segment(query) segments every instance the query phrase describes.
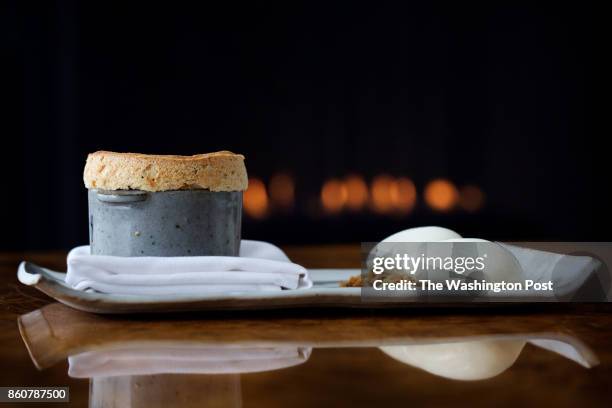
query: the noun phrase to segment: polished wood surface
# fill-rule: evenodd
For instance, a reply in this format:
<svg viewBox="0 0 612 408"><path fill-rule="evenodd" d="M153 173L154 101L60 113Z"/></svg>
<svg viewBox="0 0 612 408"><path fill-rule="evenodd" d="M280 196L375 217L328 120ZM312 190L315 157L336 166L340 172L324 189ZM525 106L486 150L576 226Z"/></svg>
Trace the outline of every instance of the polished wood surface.
<svg viewBox="0 0 612 408"><path fill-rule="evenodd" d="M169 400L180 406L381 406L542 406L609 406L612 401L612 309L609 305L532 305L456 310L426 308L388 311L298 310L242 313L228 312L179 314L162 316L102 316L76 311L55 302L33 289L19 285L15 276L17 263L24 258L60 271L65 269L65 253L29 253L0 255L0 359L2 366L0 385L53 385L70 387L71 406L85 406L89 403L124 406L130 401L131 406L169 406ZM197 345L209 348L273 346L312 348L312 355L302 364L267 372L216 375L190 374L164 374L91 380L72 378L67 375L67 357L85 352L115 350L129 345ZM561 341L585 359L591 368L528 342L510 367L492 378L473 381L451 380L393 359L378 347L461 341L479 341L483 339L540 339ZM286 248L291 258L308 267L359 267L359 250L357 246Z"/></svg>

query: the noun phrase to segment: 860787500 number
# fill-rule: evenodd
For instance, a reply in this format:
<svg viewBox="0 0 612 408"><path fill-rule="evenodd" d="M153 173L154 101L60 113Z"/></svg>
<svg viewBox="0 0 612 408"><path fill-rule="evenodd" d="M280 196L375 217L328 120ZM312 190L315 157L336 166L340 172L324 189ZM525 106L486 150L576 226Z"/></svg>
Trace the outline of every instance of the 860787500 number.
<svg viewBox="0 0 612 408"><path fill-rule="evenodd" d="M21 401L26 402L33 401L56 402L69 402L69 387L0 387L0 402L14 402Z"/></svg>

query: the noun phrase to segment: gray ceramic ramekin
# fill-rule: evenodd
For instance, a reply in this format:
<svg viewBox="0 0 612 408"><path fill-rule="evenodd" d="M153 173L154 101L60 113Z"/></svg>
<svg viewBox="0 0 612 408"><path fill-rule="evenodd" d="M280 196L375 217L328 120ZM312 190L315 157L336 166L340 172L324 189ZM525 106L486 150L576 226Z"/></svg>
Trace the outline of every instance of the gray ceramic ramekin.
<svg viewBox="0 0 612 408"><path fill-rule="evenodd" d="M135 190L123 190L107 191L90 189L88 193L89 211L89 226L91 253L96 255L133 256L193 256L214 255L237 256L239 252L241 233L242 191L216 192L205 190L185 190L150 192Z"/></svg>

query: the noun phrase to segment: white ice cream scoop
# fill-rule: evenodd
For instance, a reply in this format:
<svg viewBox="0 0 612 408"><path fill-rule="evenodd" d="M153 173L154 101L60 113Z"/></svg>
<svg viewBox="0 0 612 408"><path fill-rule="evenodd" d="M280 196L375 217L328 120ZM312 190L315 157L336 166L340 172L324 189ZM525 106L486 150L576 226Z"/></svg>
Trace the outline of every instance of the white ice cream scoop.
<svg viewBox="0 0 612 408"><path fill-rule="evenodd" d="M459 239L463 237L457 233L449 229L435 226L426 226L424 227L417 227L404 230L396 233L382 240L381 242L435 242L453 239Z"/></svg>
<svg viewBox="0 0 612 408"><path fill-rule="evenodd" d="M463 238L456 232L446 228L434 226L426 226L407 229L394 234L382 240L381 243L421 242L426 243L432 242L475 243L475 246L469 247L475 250L477 256L485 256L485 270L483 271L484 279L493 282L516 282L520 281L523 274L520 265L514 256L508 251L501 246L493 242L477 238ZM396 245L387 245L377 246L377 252L388 256L395 252L402 250L402 244ZM443 251L448 256L452 255L453 248L450 244L447 249L437 246L433 248L436 255L441 255Z"/></svg>
<svg viewBox="0 0 612 408"><path fill-rule="evenodd" d="M469 248L476 251L473 255L483 257L485 260L484 279L491 282L518 282L522 280L523 274L520 264L513 254L505 248L497 243L477 238L461 238L457 239L452 239L444 240L444 242L471 243L475 244Z"/></svg>

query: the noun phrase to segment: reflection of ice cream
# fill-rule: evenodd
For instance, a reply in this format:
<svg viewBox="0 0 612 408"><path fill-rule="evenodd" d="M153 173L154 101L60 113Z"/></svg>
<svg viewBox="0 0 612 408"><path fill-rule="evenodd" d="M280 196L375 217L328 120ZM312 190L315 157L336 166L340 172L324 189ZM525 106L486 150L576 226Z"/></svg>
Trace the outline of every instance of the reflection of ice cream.
<svg viewBox="0 0 612 408"><path fill-rule="evenodd" d="M457 380L481 380L497 376L510 367L517 359L525 344L525 340L479 340L474 341L416 345L380 347L383 352L393 358L403 363L408 364L439 376Z"/></svg>

